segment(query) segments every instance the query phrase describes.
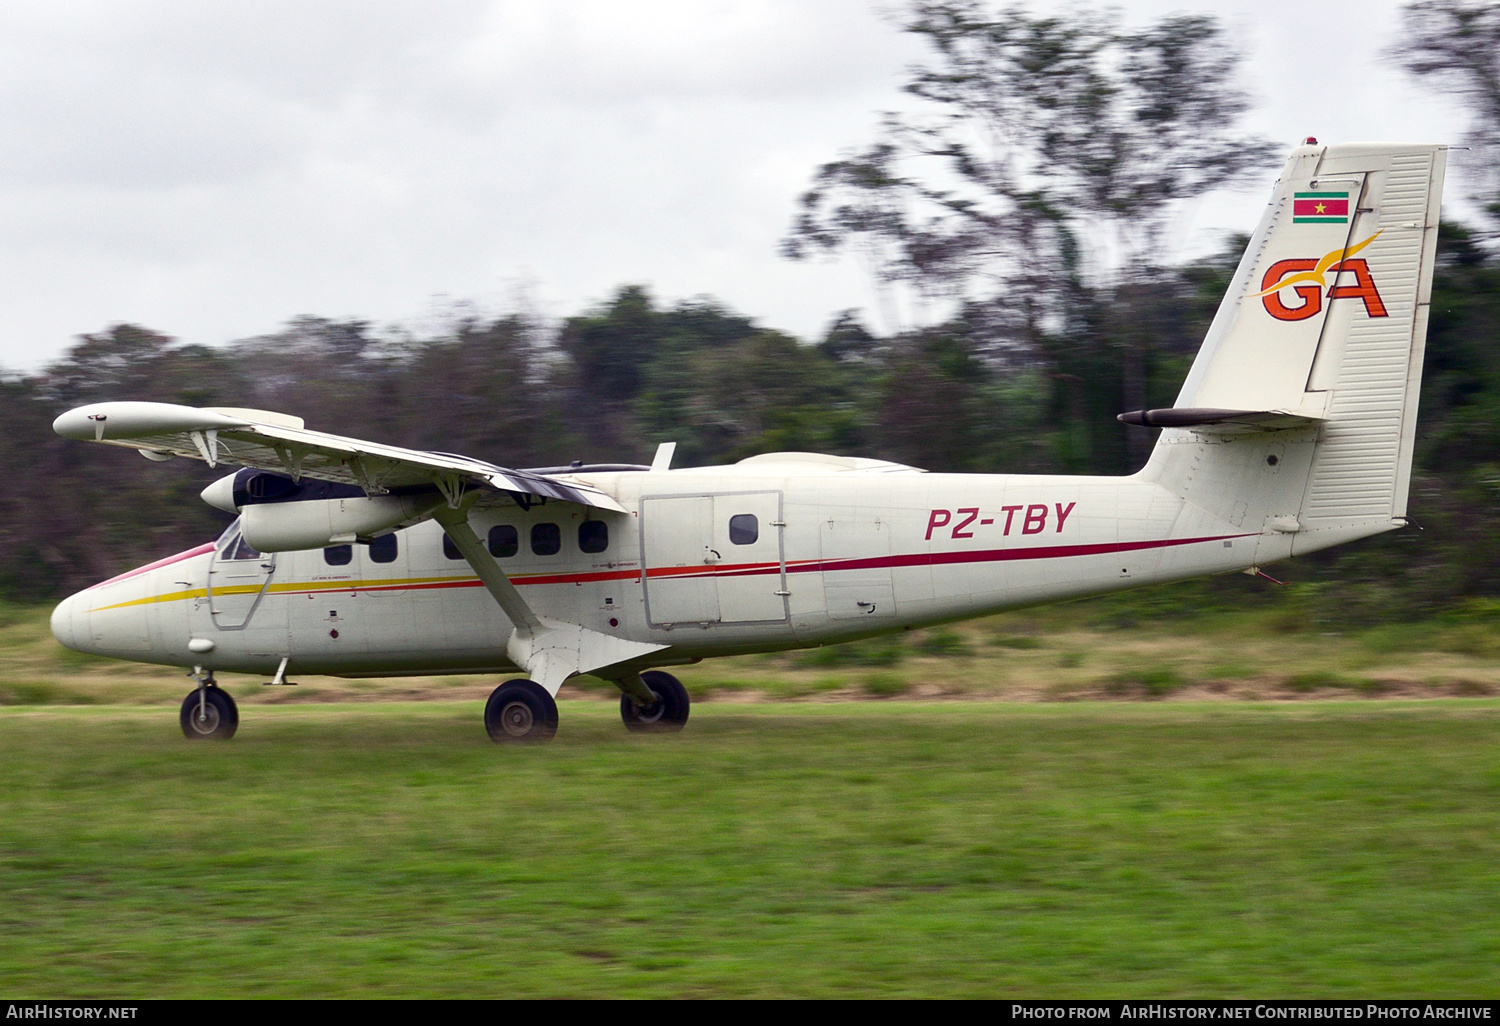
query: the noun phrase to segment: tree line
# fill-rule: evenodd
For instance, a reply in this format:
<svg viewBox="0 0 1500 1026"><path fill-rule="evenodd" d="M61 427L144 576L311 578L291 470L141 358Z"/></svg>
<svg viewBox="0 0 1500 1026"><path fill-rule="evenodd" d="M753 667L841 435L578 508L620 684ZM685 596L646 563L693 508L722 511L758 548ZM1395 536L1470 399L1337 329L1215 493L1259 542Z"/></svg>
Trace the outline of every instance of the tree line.
<svg viewBox="0 0 1500 1026"><path fill-rule="evenodd" d="M428 450L458 452L516 468L587 462L648 462L658 441L677 441L677 466L729 462L763 451L802 450L871 455L940 471L1111 471L1123 467L1118 396L1091 380L1088 368L990 359L963 323L877 338L851 313L839 316L822 339L809 343L764 327L708 298L660 305L643 286L628 284L597 308L546 327L519 315L462 318L426 338L382 335L365 322L301 317L276 333L216 347L179 344L165 333L129 323L81 337L63 357L38 373L0 381L0 458L7 486L0 490L0 593L22 600L52 597L214 535L225 519L198 499L197 492L221 472L185 460L153 465L126 450L68 442L51 432L57 413L88 401L128 398L206 406L244 406L302 415L311 428ZM1213 304L1203 300L1176 340L1159 348L1160 394L1169 404L1177 367L1189 357ZM1180 291L1196 299L1196 285L1183 276Z"/></svg>
<svg viewBox="0 0 1500 1026"><path fill-rule="evenodd" d="M1 378L0 594L20 601L50 598L214 535L225 519L196 497L217 472L180 461L152 465L123 450L65 442L49 430L57 412L91 400L127 398L276 410L304 417L309 427L422 449L458 452L514 467L648 460L658 441L678 442L678 466L729 462L761 451L802 450L865 455L951 472L1128 473L1141 465L1153 434L1115 422L1123 410L1170 406L1243 250L1245 237L1227 238L1220 254L1172 265L1161 256L1181 201L1237 181L1281 150L1236 128L1248 102L1233 82L1241 56L1213 18L1178 15L1135 29L1100 11L1038 17L975 0L913 0L895 17L928 45L906 84L910 109L886 116L875 139L816 168L783 244L788 258L862 258L898 327L877 333L857 310L837 314L822 338L805 340L765 327L709 296L663 305L642 285L623 285L604 303L550 325L523 315L454 314L445 327L425 333L378 331L367 321L299 317L277 332L214 347L179 344L163 331L122 323L80 338L63 357L37 374ZM1347 608L1380 615L1500 596L1500 353L1500 266L1494 244L1500 209L1493 162L1477 160L1466 182L1475 201L1473 224L1445 223L1438 252L1411 509L1424 532L1407 531L1309 562L1308 578L1352 583ZM1500 7L1468 0L1426 0L1409 5L1391 60L1463 101L1474 119L1470 142L1487 159L1500 139ZM934 325L899 316L914 308L947 310Z"/></svg>
<svg viewBox="0 0 1500 1026"><path fill-rule="evenodd" d="M722 464L764 451L801 450L866 455L948 472L1127 473L1138 467L1127 440L1129 429L1114 419L1126 407L1125 352L1103 324L1090 345L1049 337L1041 355L994 354L986 331L963 320L880 338L847 312L813 343L764 327L708 298L663 306L642 286L629 284L603 305L548 327L516 315L463 318L429 337L383 336L365 322L300 317L276 333L217 347L178 344L161 332L126 323L81 338L61 359L38 373L1 382L0 592L13 599L47 599L215 535L226 519L196 496L219 472L194 462L147 463L130 451L65 441L49 428L58 412L89 401L128 398L207 406L246 406L302 415L309 427L422 449L457 452L513 467L589 462L648 462L658 441L678 441L678 465ZM1449 224L1440 237L1411 510L1424 529L1419 546L1377 568L1393 587L1430 604L1500 592L1500 264L1461 227ZM1144 341L1146 403L1169 407L1232 273L1238 242L1221 257L1165 270L1140 294L1109 298L1130 310L1132 332ZM1355 560L1367 576L1380 563L1366 546Z"/></svg>

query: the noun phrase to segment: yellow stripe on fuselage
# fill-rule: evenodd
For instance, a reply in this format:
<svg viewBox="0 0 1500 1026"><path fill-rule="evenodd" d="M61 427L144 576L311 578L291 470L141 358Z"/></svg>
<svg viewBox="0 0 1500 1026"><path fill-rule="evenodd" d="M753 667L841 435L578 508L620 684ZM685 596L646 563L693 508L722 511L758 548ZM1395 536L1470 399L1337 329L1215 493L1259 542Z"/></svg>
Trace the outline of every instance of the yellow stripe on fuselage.
<svg viewBox="0 0 1500 1026"><path fill-rule="evenodd" d="M273 594L311 593L416 587L432 584L479 584L477 576L462 577L444 576L438 577L383 579L353 579L340 581L273 582L266 591ZM207 598L207 590L202 588L175 591L142 597L94 608L90 612L99 612L151 604ZM215 596L256 594L262 591L263 584L229 586L215 589Z"/></svg>
<svg viewBox="0 0 1500 1026"><path fill-rule="evenodd" d="M481 586L478 576L464 576L442 576L378 579L311 580L296 582L271 582L268 587L261 584L232 585L214 589L215 596L251 595L260 593L263 589L270 594L319 594L335 592L380 591L393 591L434 586ZM508 575L515 585L579 583L575 578L591 578L590 583L602 583L604 579L636 579L640 570L626 570L549 571L526 574L514 573ZM191 589L146 596L94 608L92 613L144 605L207 598L206 589Z"/></svg>
<svg viewBox="0 0 1500 1026"><path fill-rule="evenodd" d="M143 597L100 607L95 607L89 612L99 612L156 603L206 598L207 594L205 589L188 590L172 592Z"/></svg>

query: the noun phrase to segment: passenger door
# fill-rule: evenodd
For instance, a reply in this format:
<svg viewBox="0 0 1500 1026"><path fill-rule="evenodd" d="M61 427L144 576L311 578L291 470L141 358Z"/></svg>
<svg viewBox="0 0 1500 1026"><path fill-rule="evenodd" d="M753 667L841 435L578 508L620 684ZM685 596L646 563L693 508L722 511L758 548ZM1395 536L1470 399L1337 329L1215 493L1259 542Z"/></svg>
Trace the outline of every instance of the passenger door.
<svg viewBox="0 0 1500 1026"><path fill-rule="evenodd" d="M780 622L788 619L784 553L782 543L782 493L778 491L721 495L714 497L713 552L719 559L716 580L721 623Z"/></svg>
<svg viewBox="0 0 1500 1026"><path fill-rule="evenodd" d="M781 492L770 491L703 496L646 497L642 503L642 545L648 622L654 626L787 622L784 554L782 549Z"/></svg>
<svg viewBox="0 0 1500 1026"><path fill-rule="evenodd" d="M713 576L713 567L719 561L714 548L714 498L710 496L668 496L643 498L641 519L643 572L648 622L654 626L716 623L720 621L717 586Z"/></svg>

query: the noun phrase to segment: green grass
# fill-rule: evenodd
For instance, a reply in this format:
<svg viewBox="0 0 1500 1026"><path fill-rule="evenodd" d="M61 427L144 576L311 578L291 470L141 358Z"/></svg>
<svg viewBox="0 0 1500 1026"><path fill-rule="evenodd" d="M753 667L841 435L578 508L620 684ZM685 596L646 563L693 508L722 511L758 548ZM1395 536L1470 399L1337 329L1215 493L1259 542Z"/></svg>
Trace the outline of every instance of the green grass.
<svg viewBox="0 0 1500 1026"><path fill-rule="evenodd" d="M1120 672L1108 687L1111 692L1120 696L1137 694L1150 698L1162 698L1183 687L1185 683L1172 666L1139 666Z"/></svg>
<svg viewBox="0 0 1500 1026"><path fill-rule="evenodd" d="M798 652L793 658L796 665L814 667L859 666L895 666L902 662L906 654L906 649L903 636L895 634L837 645L821 647Z"/></svg>
<svg viewBox="0 0 1500 1026"><path fill-rule="evenodd" d="M697 703L687 732L675 738L627 737L617 722L615 687L583 677L564 687L562 735L545 749L496 750L478 724L490 677L352 681L306 678L298 688L261 688L254 679L225 677L243 707L243 733L229 746L190 746L178 737L175 708L190 685L178 671L69 654L49 638L46 608L0 607L0 991L52 996L379 995L442 996L1189 996L1496 996L1500 989L1500 756L1500 608L1476 604L1425 620L1351 628L1306 588L1263 602L1237 577L1206 593L1159 588L807 651L716 659L678 671Z"/></svg>
<svg viewBox="0 0 1500 1026"><path fill-rule="evenodd" d="M563 702L563 729L550 747L497 749L483 735L474 701L245 707L241 735L225 746L182 741L172 707L0 708L0 992L44 996L1253 996L1499 996L1500 978L1500 701L1056 702L701 704L681 736L628 736L605 703Z"/></svg>

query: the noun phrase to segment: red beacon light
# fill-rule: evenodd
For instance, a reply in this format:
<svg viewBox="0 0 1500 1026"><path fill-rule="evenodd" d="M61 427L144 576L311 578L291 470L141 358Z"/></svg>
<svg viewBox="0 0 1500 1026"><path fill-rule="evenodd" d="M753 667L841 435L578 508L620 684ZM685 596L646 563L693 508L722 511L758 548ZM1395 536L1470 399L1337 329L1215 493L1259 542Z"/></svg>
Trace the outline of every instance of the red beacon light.
<svg viewBox="0 0 1500 1026"><path fill-rule="evenodd" d="M1318 145L1318 141L1316 137L1309 136L1305 138L1304 145Z"/></svg>

